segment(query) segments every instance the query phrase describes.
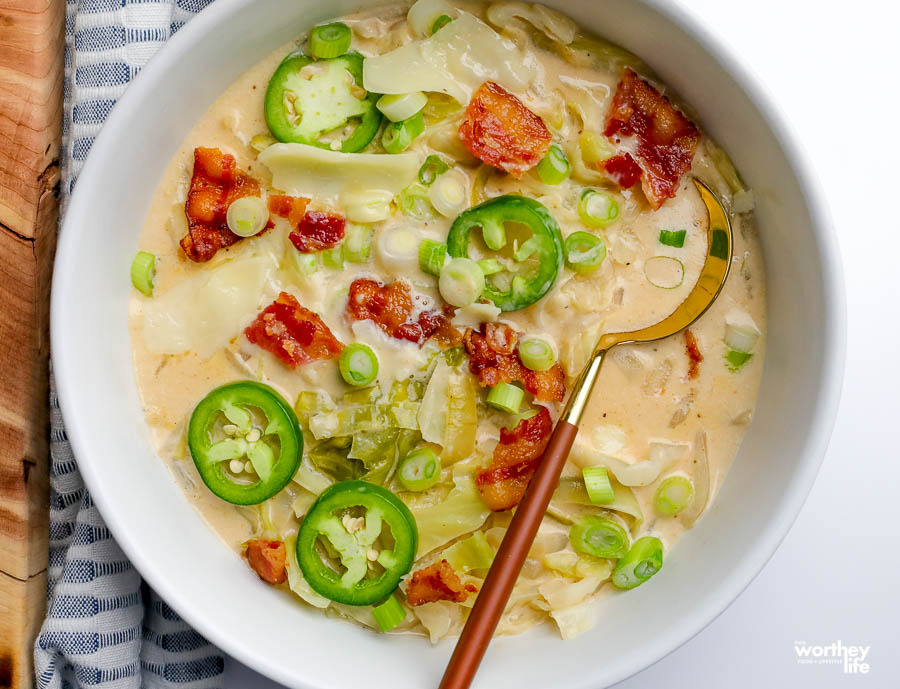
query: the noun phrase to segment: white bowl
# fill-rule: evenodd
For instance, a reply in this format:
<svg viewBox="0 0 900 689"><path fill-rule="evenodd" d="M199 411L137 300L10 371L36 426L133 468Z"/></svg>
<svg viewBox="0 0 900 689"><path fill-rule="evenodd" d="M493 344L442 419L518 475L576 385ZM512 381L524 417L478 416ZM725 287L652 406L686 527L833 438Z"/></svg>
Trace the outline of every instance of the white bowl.
<svg viewBox="0 0 900 689"><path fill-rule="evenodd" d="M127 328L128 270L143 219L160 176L183 137L211 103L244 70L308 26L366 4L347 0L219 0L181 30L141 73L112 112L81 173L61 233L52 291L52 352L61 405L70 438L87 485L119 543L152 587L205 636L241 661L286 685L319 689L364 686L416 689L436 685L453 645L449 641L433 647L421 637L383 637L290 603L281 593L260 584L251 570L206 527L152 449L134 385ZM599 628L565 643L548 627L494 642L475 682L476 687L569 689L606 686L648 666L693 636L729 605L765 564L789 529L815 479L836 413L844 361L845 306L840 261L825 207L805 162L761 89L722 45L670 2L659 0L550 1L582 25L638 53L701 114L702 125L727 148L755 193L768 273L769 339L757 415L716 503L681 542L651 584L609 600Z"/></svg>

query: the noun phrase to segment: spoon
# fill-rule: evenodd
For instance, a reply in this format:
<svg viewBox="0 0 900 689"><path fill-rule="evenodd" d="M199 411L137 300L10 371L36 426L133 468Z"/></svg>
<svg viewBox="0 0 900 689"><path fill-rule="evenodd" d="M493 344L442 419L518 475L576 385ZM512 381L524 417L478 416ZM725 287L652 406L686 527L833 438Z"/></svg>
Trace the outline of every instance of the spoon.
<svg viewBox="0 0 900 689"><path fill-rule="evenodd" d="M556 425L537 470L517 508L449 662L438 689L468 689L498 624L550 501L578 431L578 427L607 354L617 345L652 342L674 335L693 324L710 306L719 295L728 275L733 251L731 223L721 203L706 184L694 178L695 184L708 212L707 251L706 258L697 282L683 302L668 316L654 325L635 331L603 334L600 338L591 357L576 380L565 409Z"/></svg>

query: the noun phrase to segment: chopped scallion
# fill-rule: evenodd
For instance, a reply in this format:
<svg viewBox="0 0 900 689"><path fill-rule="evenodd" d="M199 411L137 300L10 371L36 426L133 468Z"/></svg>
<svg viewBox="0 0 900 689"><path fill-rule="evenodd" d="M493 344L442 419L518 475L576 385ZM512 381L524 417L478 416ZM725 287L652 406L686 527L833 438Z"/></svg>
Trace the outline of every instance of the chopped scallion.
<svg viewBox="0 0 900 689"><path fill-rule="evenodd" d="M692 481L685 476L677 475L672 475L663 480L659 485L654 495L654 506L657 512L662 515L670 516L680 513L689 506L693 499L694 489Z"/></svg>
<svg viewBox="0 0 900 689"><path fill-rule="evenodd" d="M628 550L630 540L626 529L617 521L611 517L596 515L589 515L578 522L571 528L569 538L573 548L580 553L600 558L614 559L624 556Z"/></svg>
<svg viewBox="0 0 900 689"><path fill-rule="evenodd" d="M726 360L726 364L730 370L735 371L739 370L741 368L752 358L753 354L748 352L741 352L733 349L728 351L725 358Z"/></svg>
<svg viewBox="0 0 900 689"><path fill-rule="evenodd" d="M565 238L566 262L573 271L580 273L589 273L600 267L605 259L607 252L606 245L602 238L584 231L575 231Z"/></svg>
<svg viewBox="0 0 900 689"><path fill-rule="evenodd" d="M149 297L153 294L155 276L156 272L155 265L156 258L154 254L148 252L138 251L134 258L131 267L131 278L133 286L144 295Z"/></svg>
<svg viewBox="0 0 900 689"><path fill-rule="evenodd" d="M556 144L552 144L547 153L538 164L536 168L538 176L543 183L550 185L557 185L563 182L569 175L571 171L571 166L562 148Z"/></svg>
<svg viewBox="0 0 900 689"><path fill-rule="evenodd" d="M513 414L518 413L524 398L524 393L523 389L510 383L501 382L491 388L486 399L488 405L503 411Z"/></svg>
<svg viewBox="0 0 900 689"><path fill-rule="evenodd" d="M374 382L377 377L379 366L378 360L373 350L367 345L360 343L354 343L345 347L341 353L339 360L339 369L342 377L346 383L358 387L367 386Z"/></svg>
<svg viewBox="0 0 900 689"><path fill-rule="evenodd" d="M556 362L556 356L552 347L546 340L535 337L527 337L519 340L518 347L518 353L523 365L530 370L539 371L545 371L551 368Z"/></svg>
<svg viewBox="0 0 900 689"><path fill-rule="evenodd" d="M391 202L394 196L390 191L379 189L367 189L342 198L347 219L353 222L365 224L377 222L387 219L391 213Z"/></svg>
<svg viewBox="0 0 900 689"><path fill-rule="evenodd" d="M402 121L389 123L386 127L382 136L382 144L385 150L391 154L399 154L406 150L412 143L425 130L424 119L421 111L409 119Z"/></svg>
<svg viewBox="0 0 900 689"><path fill-rule="evenodd" d="M412 184L404 189L398 196L398 204L403 214L416 220L424 221L434 217L434 209L429 198L429 193L425 186L418 184Z"/></svg>
<svg viewBox="0 0 900 689"><path fill-rule="evenodd" d="M436 484L440 480L441 468L441 460L431 448L422 448L407 455L401 462L398 468L397 476L401 484L408 490L418 492L424 491Z"/></svg>
<svg viewBox="0 0 900 689"><path fill-rule="evenodd" d="M411 118L421 111L427 103L427 97L420 91L415 92L400 94L390 94L381 96L375 106L383 113L386 118L392 122L399 122Z"/></svg>
<svg viewBox="0 0 900 689"><path fill-rule="evenodd" d="M612 223L618 218L619 210L616 200L608 193L586 188L582 193L578 207L579 218L587 225L593 227L604 227Z"/></svg>
<svg viewBox="0 0 900 689"><path fill-rule="evenodd" d="M439 156L435 154L430 154L425 160L418 173L418 179L422 185L429 186L435 181L437 177L450 169L450 166Z"/></svg>
<svg viewBox="0 0 900 689"><path fill-rule="evenodd" d="M453 218L465 207L468 196L466 175L459 170L453 170L438 177L428 190L428 195L432 205L443 216Z"/></svg>
<svg viewBox="0 0 900 689"><path fill-rule="evenodd" d="M323 265L328 268L339 270L343 268L344 260L342 246L339 245L332 248L321 251L320 254Z"/></svg>
<svg viewBox="0 0 900 689"><path fill-rule="evenodd" d="M495 258L479 259L478 264L485 276L492 275L503 271L503 266L498 259Z"/></svg>
<svg viewBox="0 0 900 689"><path fill-rule="evenodd" d="M382 632L387 632L397 627L406 617L406 610L393 594L386 601L372 609L372 614L375 620Z"/></svg>
<svg viewBox="0 0 900 689"><path fill-rule="evenodd" d="M264 229L269 219L269 214L266 202L259 196L245 196L237 199L228 206L226 214L226 220L229 230L240 237L250 237L256 235Z"/></svg>
<svg viewBox="0 0 900 689"><path fill-rule="evenodd" d="M709 251L710 256L719 258L723 260L727 260L729 252L729 241L727 232L722 229L714 229L713 232L712 242Z"/></svg>
<svg viewBox="0 0 900 689"><path fill-rule="evenodd" d="M659 242L664 245L679 248L683 248L686 236L686 230L661 230L659 234Z"/></svg>
<svg viewBox="0 0 900 689"><path fill-rule="evenodd" d="M606 504L612 502L615 498L615 494L609 478L607 468L603 466L596 466L594 467L585 467L582 472L586 489L591 502L595 504Z"/></svg>
<svg viewBox="0 0 900 689"><path fill-rule="evenodd" d="M444 300L453 306L462 307L472 304L479 298L485 287L484 275L477 263L473 260L465 257L455 257L446 263L441 270L439 280L439 291Z"/></svg>
<svg viewBox="0 0 900 689"><path fill-rule="evenodd" d="M452 18L448 15L442 14L435 20L433 24L431 29L431 33L433 34L440 30L444 26L452 21Z"/></svg>
<svg viewBox="0 0 900 689"><path fill-rule="evenodd" d="M346 53L350 48L352 37L352 33L348 25L338 22L315 27L311 32L309 42L310 55L318 59L325 59L337 57Z"/></svg>
<svg viewBox="0 0 900 689"><path fill-rule="evenodd" d="M343 248L343 257L347 262L356 263L365 263L370 259L373 236L372 228L362 225L352 224L348 224L345 231L345 238L342 244Z"/></svg>
<svg viewBox="0 0 900 689"><path fill-rule="evenodd" d="M646 260L644 264L644 271L646 279L655 286L664 289L673 289L678 287L683 283L684 275L684 266L682 262L677 259L666 256L655 256Z"/></svg>
<svg viewBox="0 0 900 689"><path fill-rule="evenodd" d="M446 260L447 252L446 244L425 238L419 246L418 255L419 265L422 271L431 275L439 276Z"/></svg>
<svg viewBox="0 0 900 689"><path fill-rule="evenodd" d="M612 576L612 584L621 589L632 589L647 581L660 570L663 564L663 548L662 543L657 537L646 536L635 541L625 556L621 558L617 564Z"/></svg>

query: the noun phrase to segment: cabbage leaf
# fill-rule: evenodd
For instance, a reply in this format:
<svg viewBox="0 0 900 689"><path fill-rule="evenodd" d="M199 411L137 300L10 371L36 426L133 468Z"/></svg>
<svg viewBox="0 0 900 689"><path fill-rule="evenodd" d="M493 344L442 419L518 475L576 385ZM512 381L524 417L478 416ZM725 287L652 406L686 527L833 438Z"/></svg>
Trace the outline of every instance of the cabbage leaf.
<svg viewBox="0 0 900 689"><path fill-rule="evenodd" d="M491 512L483 502L471 474L464 474L454 478L454 487L446 498L441 503L420 507L411 506L411 510L415 518L419 532L419 540L417 558L455 539L481 527Z"/></svg>

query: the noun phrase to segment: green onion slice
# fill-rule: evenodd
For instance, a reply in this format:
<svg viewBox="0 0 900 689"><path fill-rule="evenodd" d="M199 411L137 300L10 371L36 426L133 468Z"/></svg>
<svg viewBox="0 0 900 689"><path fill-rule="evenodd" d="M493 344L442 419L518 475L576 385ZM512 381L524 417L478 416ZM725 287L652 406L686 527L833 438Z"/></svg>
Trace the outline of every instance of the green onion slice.
<svg viewBox="0 0 900 689"><path fill-rule="evenodd" d="M375 106L383 113L386 118L392 122L399 122L411 118L421 111L427 103L427 98L423 92L419 91L417 92L398 94L389 94L381 96Z"/></svg>
<svg viewBox="0 0 900 689"><path fill-rule="evenodd" d="M352 33L348 25L338 22L315 27L310 34L309 49L312 56L318 59L325 59L337 57L346 53L350 48L352 37Z"/></svg>
<svg viewBox="0 0 900 689"><path fill-rule="evenodd" d="M379 368L378 360L373 350L365 344L355 343L345 347L339 358L339 370L344 381L351 385L359 387L367 386L374 382L377 376Z"/></svg>
<svg viewBox="0 0 900 689"><path fill-rule="evenodd" d="M593 227L604 227L612 223L618 218L619 212L618 204L611 194L591 189L585 189L582 193L578 208L579 217L587 225Z"/></svg>
<svg viewBox="0 0 900 689"><path fill-rule="evenodd" d="M492 275L503 271L505 266L496 258L479 259L478 264L485 276Z"/></svg>
<svg viewBox="0 0 900 689"><path fill-rule="evenodd" d="M579 273L590 273L601 266L606 257L607 247L602 238L584 231L576 231L569 235L565 241L566 260L571 269Z"/></svg>
<svg viewBox="0 0 900 689"><path fill-rule="evenodd" d="M343 268L344 260L342 245L338 245L329 249L324 250L320 252L321 259L324 266L332 269L339 270Z"/></svg>
<svg viewBox="0 0 900 689"><path fill-rule="evenodd" d="M544 183L550 185L557 185L563 182L569 175L571 171L571 166L562 148L556 144L552 144L544 157L538 164L536 168L539 179Z"/></svg>
<svg viewBox="0 0 900 689"><path fill-rule="evenodd" d="M424 221L434 217L434 209L429 198L429 193L425 186L418 184L412 184L404 189L398 196L398 204L401 211L405 215L419 221Z"/></svg>
<svg viewBox="0 0 900 689"><path fill-rule="evenodd" d="M409 454L401 461L397 473L400 483L408 490L418 492L424 491L436 484L440 480L441 468L441 460L431 448L422 448Z"/></svg>
<svg viewBox="0 0 900 689"><path fill-rule="evenodd" d="M539 371L545 371L551 368L556 362L556 356L552 347L546 340L535 337L521 338L518 344L518 350L519 356L524 366L530 370Z"/></svg>
<svg viewBox="0 0 900 689"><path fill-rule="evenodd" d="M473 260L465 257L454 257L444 265L441 270L438 284L440 293L444 300L453 306L464 307L473 303L480 297L485 287L485 280L484 275L477 263Z"/></svg>
<svg viewBox="0 0 900 689"><path fill-rule="evenodd" d="M155 265L156 258L154 254L148 252L138 251L134 258L131 267L131 278L133 286L144 295L149 297L153 294L155 276L156 272Z"/></svg>
<svg viewBox="0 0 900 689"><path fill-rule="evenodd" d="M372 614L375 620L382 632L387 632L398 626L406 617L406 610L393 594L386 601L372 609Z"/></svg>
<svg viewBox="0 0 900 689"><path fill-rule="evenodd" d="M726 260L729 252L729 240L727 232L722 229L714 229L711 246L709 252L711 256Z"/></svg>
<svg viewBox="0 0 900 689"><path fill-rule="evenodd" d="M265 200L257 196L245 196L237 199L229 205L226 214L226 221L229 229L235 234L244 238L254 236L264 229L269 219L269 213Z"/></svg>
<svg viewBox="0 0 900 689"><path fill-rule="evenodd" d="M690 505L694 496L694 487L692 482L688 477L679 475L672 475L663 480L659 485L654 495L654 507L660 515L670 516L680 513Z"/></svg>
<svg viewBox="0 0 900 689"><path fill-rule="evenodd" d="M382 144L385 150L391 154L399 154L406 150L412 143L425 130L424 119L421 111L409 119L401 121L389 123L386 127L382 136Z"/></svg>
<svg viewBox="0 0 900 689"><path fill-rule="evenodd" d="M487 398L487 404L493 407L512 414L517 414L524 398L524 393L523 389L515 385L508 383L502 382L490 388Z"/></svg>
<svg viewBox="0 0 900 689"><path fill-rule="evenodd" d="M368 262L371 256L372 243L373 239L373 229L364 225L348 224L346 228L344 240L341 245L343 248L343 257L345 261L353 263L363 263Z"/></svg>
<svg viewBox="0 0 900 689"><path fill-rule="evenodd" d="M735 371L739 370L741 368L752 358L753 354L748 352L742 352L735 350L729 350L725 357L727 366L730 370Z"/></svg>
<svg viewBox="0 0 900 689"><path fill-rule="evenodd" d="M442 159L439 155L433 154L427 156L418 173L418 178L420 183L426 186L430 186L436 179L439 176L450 169L450 165Z"/></svg>
<svg viewBox="0 0 900 689"><path fill-rule="evenodd" d="M461 170L453 170L442 175L431 185L428 191L428 196L433 207L442 215L449 218L455 218L466 205L468 197L466 176Z"/></svg>
<svg viewBox="0 0 900 689"><path fill-rule="evenodd" d="M662 542L656 537L646 536L636 540L625 556L621 558L617 564L612 576L612 584L621 589L632 589L649 580L663 566L663 549Z"/></svg>
<svg viewBox="0 0 900 689"><path fill-rule="evenodd" d="M609 478L607 468L603 466L597 466L593 467L585 467L582 472L586 489L591 502L595 504L607 504L615 500L615 493Z"/></svg>
<svg viewBox="0 0 900 689"><path fill-rule="evenodd" d="M659 242L664 245L677 248L683 248L686 236L686 230L661 230L659 234Z"/></svg>
<svg viewBox="0 0 900 689"><path fill-rule="evenodd" d="M664 289L674 289L678 287L683 283L684 277L684 265L680 260L666 256L655 256L646 260L644 264L644 271L646 279L655 286Z"/></svg>
<svg viewBox="0 0 900 689"><path fill-rule="evenodd" d="M435 276L439 276L446 260L447 252L446 244L425 238L421 243L418 252L418 259L420 268L424 272Z"/></svg>
<svg viewBox="0 0 900 689"><path fill-rule="evenodd" d="M629 537L625 528L617 521L610 516L590 515L578 522L571 528L569 536L573 548L580 553L600 558L614 559L624 556L628 550L629 544Z"/></svg>
<svg viewBox="0 0 900 689"><path fill-rule="evenodd" d="M452 18L448 15L442 14L435 20L431 28L431 33L433 34L440 30L444 26L452 21Z"/></svg>

